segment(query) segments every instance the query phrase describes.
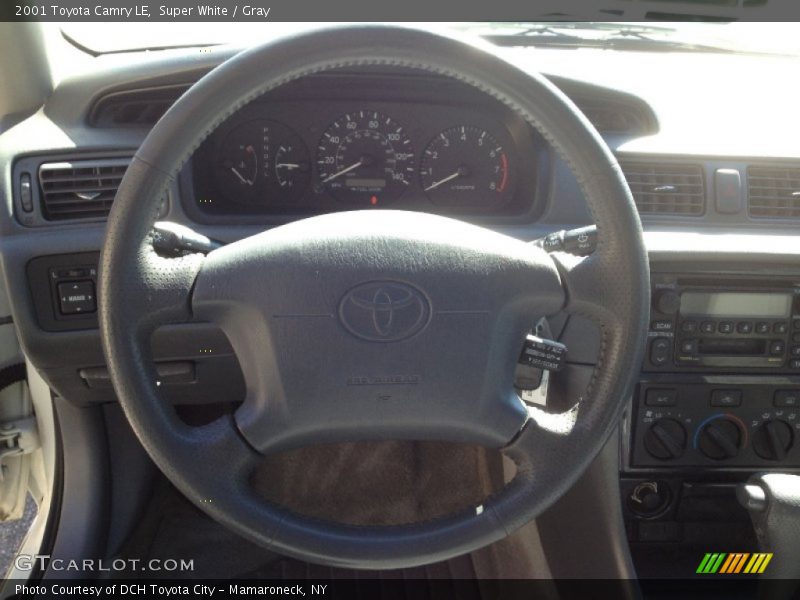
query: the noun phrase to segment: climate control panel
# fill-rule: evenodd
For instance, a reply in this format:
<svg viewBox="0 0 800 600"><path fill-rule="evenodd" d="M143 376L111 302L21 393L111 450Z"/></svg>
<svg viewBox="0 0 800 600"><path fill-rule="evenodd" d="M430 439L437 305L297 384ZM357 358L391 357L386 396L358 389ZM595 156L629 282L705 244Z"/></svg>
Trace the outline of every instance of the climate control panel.
<svg viewBox="0 0 800 600"><path fill-rule="evenodd" d="M632 467L650 467L800 468L800 378L771 378L768 384L762 378L744 377L688 376L684 378L658 378L642 381L637 388L631 422L630 463Z"/></svg>

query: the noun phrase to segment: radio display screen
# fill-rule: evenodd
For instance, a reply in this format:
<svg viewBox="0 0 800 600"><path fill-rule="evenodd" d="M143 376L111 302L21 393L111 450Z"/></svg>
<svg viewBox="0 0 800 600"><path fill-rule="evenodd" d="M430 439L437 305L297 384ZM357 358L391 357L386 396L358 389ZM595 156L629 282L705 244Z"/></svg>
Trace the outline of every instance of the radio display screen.
<svg viewBox="0 0 800 600"><path fill-rule="evenodd" d="M687 316L784 318L790 315L792 299L792 294L744 292L723 292L717 293L695 292L685 292L681 294L680 313Z"/></svg>

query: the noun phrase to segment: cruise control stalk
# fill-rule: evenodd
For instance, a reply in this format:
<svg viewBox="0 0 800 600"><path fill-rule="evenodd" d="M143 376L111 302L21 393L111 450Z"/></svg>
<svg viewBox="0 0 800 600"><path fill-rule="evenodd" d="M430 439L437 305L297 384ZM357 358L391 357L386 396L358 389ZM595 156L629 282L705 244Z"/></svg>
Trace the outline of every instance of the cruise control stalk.
<svg viewBox="0 0 800 600"><path fill-rule="evenodd" d="M154 249L160 254L171 257L176 257L194 253L200 253L207 254L213 250L224 245L224 243L209 238L185 226L173 222L159 221L154 224L151 235Z"/></svg>
<svg viewBox="0 0 800 600"><path fill-rule="evenodd" d="M549 253L559 251L579 256L586 256L592 254L595 250L597 246L597 229L595 225L580 228L553 232L531 243L542 248Z"/></svg>

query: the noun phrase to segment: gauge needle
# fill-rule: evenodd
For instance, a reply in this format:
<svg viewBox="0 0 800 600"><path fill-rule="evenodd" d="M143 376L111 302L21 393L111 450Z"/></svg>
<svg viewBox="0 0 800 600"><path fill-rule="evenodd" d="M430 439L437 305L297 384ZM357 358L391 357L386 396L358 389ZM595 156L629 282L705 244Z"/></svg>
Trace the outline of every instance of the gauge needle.
<svg viewBox="0 0 800 600"><path fill-rule="evenodd" d="M460 167L456 172L432 184L423 190L427 192L434 189L448 182L461 176L463 171Z"/></svg>
<svg viewBox="0 0 800 600"><path fill-rule="evenodd" d="M252 185L252 182L251 182L243 177L235 167L230 167L230 169L237 177L243 184Z"/></svg>
<svg viewBox="0 0 800 600"><path fill-rule="evenodd" d="M278 163L277 165L276 163L276 168L286 168L290 170L300 168L300 164L288 163Z"/></svg>
<svg viewBox="0 0 800 600"><path fill-rule="evenodd" d="M322 183L326 183L359 167L364 164L364 160L359 160L359 161L343 169L338 172L331 175L322 181Z"/></svg>

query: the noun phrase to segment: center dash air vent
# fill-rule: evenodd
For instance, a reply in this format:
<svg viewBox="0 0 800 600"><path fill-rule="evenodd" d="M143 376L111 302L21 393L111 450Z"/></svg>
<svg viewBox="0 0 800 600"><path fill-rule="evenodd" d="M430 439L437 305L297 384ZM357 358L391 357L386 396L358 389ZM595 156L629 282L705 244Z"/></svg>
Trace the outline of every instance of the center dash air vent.
<svg viewBox="0 0 800 600"><path fill-rule="evenodd" d="M800 168L785 167L749 166L747 170L748 182L748 205L750 217L758 218L800 218Z"/></svg>
<svg viewBox="0 0 800 600"><path fill-rule="evenodd" d="M131 159L127 158L99 160L84 160L41 164L38 172L41 195L42 212L46 220L56 220L102 218L107 217L121 180Z"/></svg>
<svg viewBox="0 0 800 600"><path fill-rule="evenodd" d="M705 212L705 188L701 166L660 163L624 162L621 166L640 214L655 215L700 216Z"/></svg>

